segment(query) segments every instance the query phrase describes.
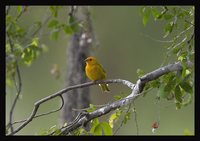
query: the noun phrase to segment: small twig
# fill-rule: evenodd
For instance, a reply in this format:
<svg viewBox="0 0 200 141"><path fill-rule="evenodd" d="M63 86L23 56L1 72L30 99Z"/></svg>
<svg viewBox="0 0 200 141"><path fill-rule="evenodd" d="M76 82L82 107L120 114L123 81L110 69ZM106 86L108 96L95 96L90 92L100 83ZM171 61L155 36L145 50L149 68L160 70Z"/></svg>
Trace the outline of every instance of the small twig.
<svg viewBox="0 0 200 141"><path fill-rule="evenodd" d="M24 5L23 9L16 18L15 20L17 23L18 20L26 10L26 7Z"/></svg>
<svg viewBox="0 0 200 141"><path fill-rule="evenodd" d="M50 112L43 113L35 116L32 118L36 118L50 114L58 111L61 110L64 105L64 100L62 96L60 94L61 102L62 100L61 104L62 103L60 107L58 109L50 111ZM21 123L27 121L27 119L23 119L25 120L16 121L11 124L13 125L19 123Z"/></svg>
<svg viewBox="0 0 200 141"><path fill-rule="evenodd" d="M70 17L73 17L76 9L78 7L76 6L71 6L70 11L68 14Z"/></svg>
<svg viewBox="0 0 200 141"><path fill-rule="evenodd" d="M86 108L78 109L72 108L73 111L84 111L90 109L92 107L88 107ZM104 104L102 105L93 105L96 107L103 107L109 104Z"/></svg>
<svg viewBox="0 0 200 141"><path fill-rule="evenodd" d="M10 6L6 6L6 14L7 16L10 10Z"/></svg>
<svg viewBox="0 0 200 141"><path fill-rule="evenodd" d="M19 85L17 89L16 80L15 82L16 90L17 90L17 94L11 107L10 111L9 122L11 130L12 133L14 129L13 130L12 121L14 109L16 105L18 99L21 92L22 84L20 72L18 64L18 62L16 59L16 70L18 79L18 83ZM14 46L10 36L8 32L6 32L7 34L8 39L10 46L12 54L13 52L14 54Z"/></svg>
<svg viewBox="0 0 200 141"><path fill-rule="evenodd" d="M137 118L137 114L135 106L135 103L133 101L134 109L134 114L136 127L136 134L139 135L139 128Z"/></svg>
<svg viewBox="0 0 200 141"><path fill-rule="evenodd" d="M187 20L184 21L195 27L195 24L192 23Z"/></svg>
<svg viewBox="0 0 200 141"><path fill-rule="evenodd" d="M186 42L188 43L189 45L194 37L194 31L191 35L190 39Z"/></svg>
<svg viewBox="0 0 200 141"><path fill-rule="evenodd" d="M177 35L175 37L173 40L174 41L180 37L182 35L193 27L192 25L190 26L186 29L181 32Z"/></svg>
<svg viewBox="0 0 200 141"><path fill-rule="evenodd" d="M124 118L121 122L120 126L118 127L114 133L114 136L122 126L125 120ZM129 104L128 108L125 114L126 115L130 110L131 104Z"/></svg>
<svg viewBox="0 0 200 141"><path fill-rule="evenodd" d="M137 116L135 111L134 110L135 114L135 120L136 124L137 136L139 132L138 125L136 117ZM141 95L152 90L154 88L151 88L146 90L141 92L142 93L137 94L137 96ZM121 128L122 127L124 120L122 120L121 124L116 130L114 134L116 134L120 127ZM130 109L130 105L132 104L130 104L128 109L126 113L128 113ZM133 102L134 107L135 106L134 101ZM134 109L135 109L136 108L134 108Z"/></svg>
<svg viewBox="0 0 200 141"><path fill-rule="evenodd" d="M69 127L73 125L75 123L83 116L87 114L87 112L83 111L82 112L81 111L73 121L66 125L65 124L59 129L61 130L67 127ZM48 135L53 135L56 131L53 132Z"/></svg>
<svg viewBox="0 0 200 141"><path fill-rule="evenodd" d="M39 31L41 32L42 25L46 25L49 20L50 20L51 16L51 15L47 16L46 16L43 21L41 25L34 31L36 32L32 32L34 33L30 36L34 37ZM42 35L40 32L40 37Z"/></svg>
<svg viewBox="0 0 200 141"><path fill-rule="evenodd" d="M141 33L141 35L146 37L154 41L164 43L172 43L173 41L174 40L169 40L167 41L156 39L152 37L149 35Z"/></svg>

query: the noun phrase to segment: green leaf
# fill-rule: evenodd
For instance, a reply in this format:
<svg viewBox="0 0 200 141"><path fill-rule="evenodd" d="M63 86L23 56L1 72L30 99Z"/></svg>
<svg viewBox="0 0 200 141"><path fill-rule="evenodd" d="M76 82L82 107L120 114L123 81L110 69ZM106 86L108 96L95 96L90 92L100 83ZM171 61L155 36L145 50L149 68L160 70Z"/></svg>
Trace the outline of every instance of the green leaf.
<svg viewBox="0 0 200 141"><path fill-rule="evenodd" d="M63 28L66 34L72 35L74 33L71 27L71 26L64 24Z"/></svg>
<svg viewBox="0 0 200 141"><path fill-rule="evenodd" d="M177 102L176 104L176 108L177 110L181 108L182 107L181 103Z"/></svg>
<svg viewBox="0 0 200 141"><path fill-rule="evenodd" d="M30 48L26 48L26 50L25 48L21 56L21 57L25 64L30 65L31 64L33 59L31 58L33 58L32 55L32 50Z"/></svg>
<svg viewBox="0 0 200 141"><path fill-rule="evenodd" d="M182 77L185 78L192 73L191 72L189 69L184 68L182 71Z"/></svg>
<svg viewBox="0 0 200 141"><path fill-rule="evenodd" d="M164 14L164 19L167 20L171 20L174 16L171 14Z"/></svg>
<svg viewBox="0 0 200 141"><path fill-rule="evenodd" d="M158 92L157 96L163 98L167 98L167 97L169 93L168 94L165 90L164 92L164 86L163 86L159 88L159 92Z"/></svg>
<svg viewBox="0 0 200 141"><path fill-rule="evenodd" d="M143 25L146 26L149 20L150 16L150 12L151 12L149 8L144 7L142 11L143 13Z"/></svg>
<svg viewBox="0 0 200 141"><path fill-rule="evenodd" d="M6 78L6 86L13 87L14 85L13 80L8 78Z"/></svg>
<svg viewBox="0 0 200 141"><path fill-rule="evenodd" d="M58 9L61 7L57 6L50 6L50 10L53 16L56 17L58 16Z"/></svg>
<svg viewBox="0 0 200 141"><path fill-rule="evenodd" d="M53 29L50 34L51 39L57 40L59 36L59 29Z"/></svg>
<svg viewBox="0 0 200 141"><path fill-rule="evenodd" d="M161 84L161 83L159 79L157 79L150 82L151 87L155 88L159 88Z"/></svg>
<svg viewBox="0 0 200 141"><path fill-rule="evenodd" d="M164 91L166 92L170 92L174 89L176 85L175 86L176 82L175 76L171 76L167 84L166 86L165 84Z"/></svg>
<svg viewBox="0 0 200 141"><path fill-rule="evenodd" d="M141 69L137 69L137 73L138 77L140 77L144 76L145 72Z"/></svg>
<svg viewBox="0 0 200 141"><path fill-rule="evenodd" d="M193 89L192 86L190 86L189 82L185 81L184 81L180 83L181 88L186 92L191 93L193 93Z"/></svg>
<svg viewBox="0 0 200 141"><path fill-rule="evenodd" d="M184 47L182 46L178 46L174 48L173 49L173 54L177 54L180 50L181 52L181 49Z"/></svg>
<svg viewBox="0 0 200 141"><path fill-rule="evenodd" d="M161 12L159 11L155 8L151 8L151 11L153 16L155 20L159 18L157 17L160 17Z"/></svg>
<svg viewBox="0 0 200 141"><path fill-rule="evenodd" d="M89 135L89 133L83 128L79 128L79 129L78 133L79 131L78 135Z"/></svg>
<svg viewBox="0 0 200 141"><path fill-rule="evenodd" d="M172 32L174 25L173 21L170 22L166 24L164 29L165 35L162 37L165 38Z"/></svg>
<svg viewBox="0 0 200 141"><path fill-rule="evenodd" d="M89 109L87 109L87 112L92 112L96 110L97 109L95 105L91 104L89 105Z"/></svg>
<svg viewBox="0 0 200 141"><path fill-rule="evenodd" d="M190 25L192 25L187 22L184 22L184 29L185 31L188 27L189 28ZM189 22L190 22L190 21L189 20ZM192 22L191 21L191 23L192 23Z"/></svg>
<svg viewBox="0 0 200 141"><path fill-rule="evenodd" d="M185 19L185 18L187 15L188 17L190 12L186 10L182 10L178 13L177 17L181 19L181 18Z"/></svg>
<svg viewBox="0 0 200 141"><path fill-rule="evenodd" d="M102 129L101 124L98 124L94 129L94 133L93 131L94 135L102 135Z"/></svg>
<svg viewBox="0 0 200 141"><path fill-rule="evenodd" d="M162 81L164 82L162 83L167 83L171 80L176 76L175 73L172 72L164 75Z"/></svg>
<svg viewBox="0 0 200 141"><path fill-rule="evenodd" d="M111 126L106 122L102 122L101 125L102 129L103 127L104 135L113 135L113 132Z"/></svg>
<svg viewBox="0 0 200 141"><path fill-rule="evenodd" d="M117 111L110 116L109 120L109 124L112 129L114 127L114 123L118 120L121 114L121 110L118 109Z"/></svg>
<svg viewBox="0 0 200 141"><path fill-rule="evenodd" d="M79 23L76 17L74 16L70 16L69 19L69 25L71 28L73 32L78 32L80 29Z"/></svg>
<svg viewBox="0 0 200 141"><path fill-rule="evenodd" d="M59 23L58 20L54 20L56 19L52 20L51 20L48 25L49 28L57 27Z"/></svg>
<svg viewBox="0 0 200 141"><path fill-rule="evenodd" d="M116 100L121 100L123 97L119 95L115 95L114 98Z"/></svg>
<svg viewBox="0 0 200 141"><path fill-rule="evenodd" d="M123 123L126 124L129 119L130 121L130 118L131 112L127 112L124 117Z"/></svg>
<svg viewBox="0 0 200 141"><path fill-rule="evenodd" d="M96 127L99 123L99 119L97 118L96 118L92 120L91 123L92 126L90 130L90 133L94 133L94 131Z"/></svg>
<svg viewBox="0 0 200 141"><path fill-rule="evenodd" d="M61 129L57 129L55 130L53 135L61 135L62 132Z"/></svg>
<svg viewBox="0 0 200 141"><path fill-rule="evenodd" d="M21 44L15 43L14 45L15 51L14 52L14 56L17 57L21 56L22 52L23 52L23 48Z"/></svg>
<svg viewBox="0 0 200 141"><path fill-rule="evenodd" d="M33 38L32 41L31 45L35 46L33 47L38 47L39 43L39 38Z"/></svg>
<svg viewBox="0 0 200 141"><path fill-rule="evenodd" d="M189 96L188 93L183 96L186 96L187 94L187 99L184 98L184 102L182 102L182 106L186 106L192 103L193 97L193 93L189 93Z"/></svg>
<svg viewBox="0 0 200 141"><path fill-rule="evenodd" d="M190 133L192 132L187 129L184 129L184 135L186 136L190 136L195 134L192 133Z"/></svg>
<svg viewBox="0 0 200 141"><path fill-rule="evenodd" d="M17 11L19 15L22 11L23 9L23 7L22 6L17 6Z"/></svg>
<svg viewBox="0 0 200 141"><path fill-rule="evenodd" d="M178 60L182 62L187 59L188 52L187 51L183 51L185 52L182 52L180 56L179 55Z"/></svg>
<svg viewBox="0 0 200 141"><path fill-rule="evenodd" d="M182 95L179 85L177 85L175 89L175 96L176 100L180 103L182 103Z"/></svg>
<svg viewBox="0 0 200 141"><path fill-rule="evenodd" d="M39 48L36 48L34 45L30 44L29 46L24 49L21 56L22 60L23 63L29 66L30 64L31 66L31 64L34 59L36 59L37 55L38 57L38 52Z"/></svg>

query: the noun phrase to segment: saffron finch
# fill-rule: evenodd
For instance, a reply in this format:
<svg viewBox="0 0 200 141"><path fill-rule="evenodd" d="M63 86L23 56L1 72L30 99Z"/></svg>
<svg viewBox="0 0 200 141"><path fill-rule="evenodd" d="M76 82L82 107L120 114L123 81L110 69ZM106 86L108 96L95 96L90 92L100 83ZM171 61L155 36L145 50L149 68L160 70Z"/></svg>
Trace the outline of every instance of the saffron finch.
<svg viewBox="0 0 200 141"><path fill-rule="evenodd" d="M86 74L89 79L93 81L101 80L105 80L106 78L106 73L103 67L97 60L95 57L87 57L89 58L85 59L86 63L86 67L85 68ZM99 84L99 85L101 88L103 92L107 92L111 90L108 89L108 84Z"/></svg>

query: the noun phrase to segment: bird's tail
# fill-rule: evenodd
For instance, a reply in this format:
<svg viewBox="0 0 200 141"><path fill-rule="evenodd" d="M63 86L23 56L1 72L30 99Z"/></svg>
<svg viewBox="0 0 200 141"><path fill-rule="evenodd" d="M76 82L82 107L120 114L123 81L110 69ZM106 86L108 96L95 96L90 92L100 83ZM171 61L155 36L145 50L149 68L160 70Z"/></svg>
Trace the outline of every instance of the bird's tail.
<svg viewBox="0 0 200 141"><path fill-rule="evenodd" d="M109 92L110 91L108 87L108 84L99 84L99 86L100 86L102 91L105 92Z"/></svg>

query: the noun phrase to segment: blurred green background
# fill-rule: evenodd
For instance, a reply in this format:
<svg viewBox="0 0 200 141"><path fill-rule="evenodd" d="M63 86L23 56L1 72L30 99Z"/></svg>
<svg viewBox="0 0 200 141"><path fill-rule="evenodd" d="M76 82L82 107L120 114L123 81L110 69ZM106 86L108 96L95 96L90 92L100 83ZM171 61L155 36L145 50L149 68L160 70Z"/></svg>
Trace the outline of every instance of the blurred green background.
<svg viewBox="0 0 200 141"><path fill-rule="evenodd" d="M155 22L152 17L145 28L143 24L139 6L96 6L91 7L91 11L94 29L99 43L99 47L94 48L94 54L103 65L107 73L108 78L111 79L119 78L128 80L135 83L138 78L136 72L138 68L148 72L152 71L159 67L163 61L166 53L166 46L170 44L158 42L152 39L162 40L164 22ZM67 67L66 61L67 57L67 53L66 49L68 45L70 37L63 33L61 33L58 40L50 40L48 33L41 36L40 41L44 43L48 46L48 52L43 54L29 67L20 67L22 80L22 93L21 98L18 102L14 114L14 121L27 118L30 114L33 108L34 102L56 92L64 87ZM153 90L144 97L139 97L135 102L137 113L137 117L139 128L139 135L184 135L184 130L188 130L194 135L194 102L191 104L177 111L174 103L166 100L161 100L160 105L160 125L157 131L153 134L151 130L152 125L158 117L158 104L156 104L156 97L157 91ZM39 134L54 125L59 125L60 117L60 113L58 112L53 114L35 119L22 130L17 135L32 135ZM92 105L105 104L114 100L113 96L118 95L123 92L127 94L131 91L125 86L117 84L110 84L111 93L102 94L99 87L95 86L91 86L91 93ZM42 20L47 11L49 13L48 7L38 6L29 6L28 10L20 19L20 24L27 28L35 21ZM136 135L136 129L134 115L131 115L131 120L125 125L123 125L117 133L119 135ZM58 108L60 104L60 99L55 99L44 104L39 108L39 113ZM10 107L15 95L15 90L7 89L6 100L6 123L8 122L8 118ZM55 79L50 72L52 68L53 64L57 64L60 70L61 75L60 79ZM59 12L58 16L61 21L67 20L67 8L63 7ZM107 120L108 114L100 120ZM120 122L117 122L116 127L120 126ZM47 33L49 29L45 29Z"/></svg>

